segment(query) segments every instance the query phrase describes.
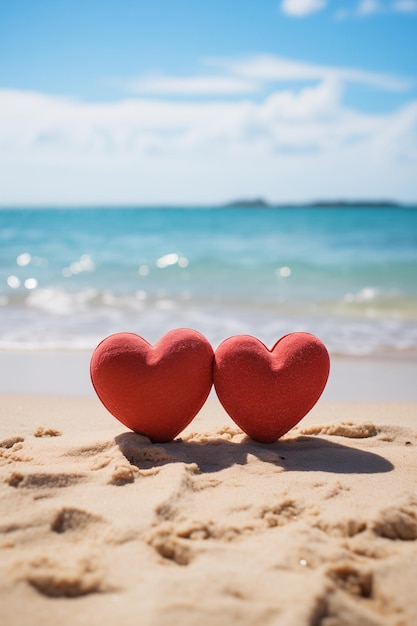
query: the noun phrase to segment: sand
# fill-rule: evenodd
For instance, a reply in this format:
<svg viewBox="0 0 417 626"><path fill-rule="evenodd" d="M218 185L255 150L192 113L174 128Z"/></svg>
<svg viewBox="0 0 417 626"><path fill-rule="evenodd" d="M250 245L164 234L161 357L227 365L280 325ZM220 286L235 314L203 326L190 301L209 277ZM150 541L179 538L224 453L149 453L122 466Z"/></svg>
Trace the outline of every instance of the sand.
<svg viewBox="0 0 417 626"><path fill-rule="evenodd" d="M129 625L154 626L176 625L303 626L400 626L417 624L417 403L333 403L321 401L301 423L276 444L259 444L247 439L222 410L216 399L212 397L179 440L161 446L130 432L109 415L96 398L3 394L0 398L0 621L3 626Z"/></svg>
<svg viewBox="0 0 417 626"><path fill-rule="evenodd" d="M337 401L350 402L354 401L417 402L417 360L414 354L400 358L390 354L372 358L362 357L342 357L332 355L330 376L321 400L332 402ZM24 350L20 351L0 351L0 393L27 393L57 395L87 396L96 397L90 380L89 371L91 351Z"/></svg>

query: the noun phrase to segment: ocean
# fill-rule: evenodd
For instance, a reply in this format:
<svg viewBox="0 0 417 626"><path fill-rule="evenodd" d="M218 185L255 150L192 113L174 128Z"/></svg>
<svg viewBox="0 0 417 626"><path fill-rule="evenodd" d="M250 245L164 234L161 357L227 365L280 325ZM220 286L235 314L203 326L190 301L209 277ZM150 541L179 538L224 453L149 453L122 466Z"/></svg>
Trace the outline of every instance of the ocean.
<svg viewBox="0 0 417 626"><path fill-rule="evenodd" d="M0 209L0 350L91 350L107 335L125 330L137 333L153 344L172 327L191 327L203 333L215 347L226 337L237 334L252 334L271 347L279 337L289 332L308 331L322 339L331 354L363 356L390 355L409 358L417 357L417 208L363 207L324 207L140 208Z"/></svg>

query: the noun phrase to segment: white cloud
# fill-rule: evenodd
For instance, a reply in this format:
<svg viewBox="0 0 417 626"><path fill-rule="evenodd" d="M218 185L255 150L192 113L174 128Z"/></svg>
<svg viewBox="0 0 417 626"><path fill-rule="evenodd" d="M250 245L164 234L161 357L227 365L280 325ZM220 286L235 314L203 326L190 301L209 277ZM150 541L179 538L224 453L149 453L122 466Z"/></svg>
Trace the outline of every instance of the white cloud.
<svg viewBox="0 0 417 626"><path fill-rule="evenodd" d="M401 13L405 15L409 15L417 12L417 0L395 0L390 2L379 0L360 0L356 7L356 8L350 10L346 7L339 8L334 15L335 19L342 20L352 17L368 17L380 14Z"/></svg>
<svg viewBox="0 0 417 626"><path fill-rule="evenodd" d="M244 80L240 78L227 76L201 76L179 77L156 75L154 76L147 76L127 81L124 84L127 90L133 93L146 94L209 95L229 95L254 92L259 86L252 81Z"/></svg>
<svg viewBox="0 0 417 626"><path fill-rule="evenodd" d="M349 68L340 68L329 66L324 66L292 60L272 55L256 55L248 58L231 60L227 59L209 59L208 63L221 67L240 77L247 79L266 82L323 80L331 78L346 82L363 83L391 91L404 91L410 87L410 80L392 75Z"/></svg>
<svg viewBox="0 0 417 626"><path fill-rule="evenodd" d="M392 3L392 7L394 11L396 11L406 13L416 13L417 11L417 0L396 0L398 1Z"/></svg>
<svg viewBox="0 0 417 626"><path fill-rule="evenodd" d="M283 0L281 3L281 10L285 13L291 16L296 17L304 17L311 14L318 12L324 9L327 4L327 0Z"/></svg>
<svg viewBox="0 0 417 626"><path fill-rule="evenodd" d="M336 19L341 20L347 19L351 16L367 17L377 14L395 12L408 14L417 13L417 0L394 0L390 2L379 0L359 0L356 8L352 8L344 6L338 8L334 15ZM281 3L281 10L286 14L293 17L303 18L323 10L328 4L327 0L283 0Z"/></svg>
<svg viewBox="0 0 417 626"><path fill-rule="evenodd" d="M173 100L166 97L134 98L104 103L91 103L33 92L0 90L0 169L2 176L0 203L135 203L218 202L235 197L262 195L277 200L306 200L316 197L337 196L358 197L384 196L410 200L417 198L417 101L385 114L370 114L344 105L344 85L349 80L370 81L385 89L397 87L395 78L351 69L329 68L272 57L258 56L243 60L229 61L230 77L263 85L269 81L274 89L262 97L205 98ZM290 80L310 80L310 85L287 87ZM279 84L285 79L285 89Z"/></svg>
<svg viewBox="0 0 417 626"><path fill-rule="evenodd" d="M368 16L382 11L383 7L382 3L378 0L361 0L357 8L357 14L361 16Z"/></svg>

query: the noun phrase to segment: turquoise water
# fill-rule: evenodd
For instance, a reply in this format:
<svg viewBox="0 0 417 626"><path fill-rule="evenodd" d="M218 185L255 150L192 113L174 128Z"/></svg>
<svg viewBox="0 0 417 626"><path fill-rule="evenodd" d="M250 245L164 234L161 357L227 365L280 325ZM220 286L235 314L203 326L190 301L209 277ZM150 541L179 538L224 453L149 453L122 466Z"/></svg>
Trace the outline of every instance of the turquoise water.
<svg viewBox="0 0 417 626"><path fill-rule="evenodd" d="M417 210L397 208L288 208L25 209L0 210L0 349L43 348L91 349L107 334L125 330L136 332L153 343L172 327L193 327L204 333L214 346L231 334L254 334L270 346L284 333L302 330L312 332L322 339L332 353L365 355L389 352L399 355L417 354Z"/></svg>

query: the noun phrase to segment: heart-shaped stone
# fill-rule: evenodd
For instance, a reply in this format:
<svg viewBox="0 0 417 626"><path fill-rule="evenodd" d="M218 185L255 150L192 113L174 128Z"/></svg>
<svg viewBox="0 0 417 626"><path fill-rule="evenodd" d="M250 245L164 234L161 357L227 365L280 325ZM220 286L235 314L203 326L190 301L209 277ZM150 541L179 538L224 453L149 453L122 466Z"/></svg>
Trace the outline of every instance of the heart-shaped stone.
<svg viewBox="0 0 417 626"><path fill-rule="evenodd" d="M297 332L286 335L277 341L271 350L256 338L246 335L230 337L221 343L215 352L214 369L214 386L220 402L233 420L248 436L257 441L268 443L275 441L298 423L316 403L324 389L329 375L330 363L329 355L323 343L313 335L303 332Z"/></svg>
<svg viewBox="0 0 417 626"><path fill-rule="evenodd" d="M110 413L131 430L146 436L154 442L166 442L175 438L193 419L205 402L212 386L212 370L214 354L211 345L203 335L191 329L176 329L167 333L153 346L136 334L123 332L109 336L98 345L92 356L90 367L91 380L99 398Z"/></svg>

